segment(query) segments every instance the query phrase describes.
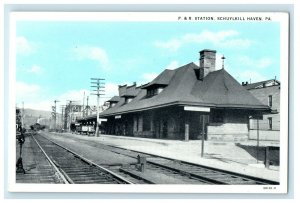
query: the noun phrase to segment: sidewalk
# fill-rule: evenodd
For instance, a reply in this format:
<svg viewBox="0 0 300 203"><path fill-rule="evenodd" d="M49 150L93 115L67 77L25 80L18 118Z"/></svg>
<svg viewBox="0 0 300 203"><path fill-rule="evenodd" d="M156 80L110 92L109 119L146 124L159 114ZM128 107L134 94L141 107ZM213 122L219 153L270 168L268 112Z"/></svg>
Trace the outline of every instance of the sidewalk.
<svg viewBox="0 0 300 203"><path fill-rule="evenodd" d="M96 142L142 152L166 157L203 165L222 169L251 176L267 179L275 181L279 181L279 167L273 167L269 169L254 166L258 161L245 150L230 142L223 142L205 141L204 150L204 158L201 157L201 140L182 141L178 140L167 140L131 137L108 135L101 135L98 137L67 133L52 133L50 134L56 137L62 137L67 139L78 140L78 141L83 140Z"/></svg>

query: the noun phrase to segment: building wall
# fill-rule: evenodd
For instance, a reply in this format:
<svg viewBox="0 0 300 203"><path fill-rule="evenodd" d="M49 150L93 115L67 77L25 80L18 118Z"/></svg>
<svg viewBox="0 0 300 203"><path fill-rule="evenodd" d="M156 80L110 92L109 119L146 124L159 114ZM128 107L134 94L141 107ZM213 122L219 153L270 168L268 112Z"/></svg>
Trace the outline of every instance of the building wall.
<svg viewBox="0 0 300 203"><path fill-rule="evenodd" d="M183 139L184 132L183 125L182 110L175 108L166 108L164 109L147 111L130 114L121 115L121 118L117 119L113 116L109 117L106 123L105 128L105 133L108 134L120 135L140 137L150 138L167 139Z"/></svg>
<svg viewBox="0 0 300 203"><path fill-rule="evenodd" d="M223 122L213 122L214 118L211 118L212 122L210 122L207 128L208 138L208 140L231 141L243 141L248 139L249 134L248 121L249 123L248 116L249 112L245 110L223 110Z"/></svg>
<svg viewBox="0 0 300 203"><path fill-rule="evenodd" d="M203 113L194 111L184 111L182 107L172 107L162 109L142 112L131 114L122 115L120 119L108 119L108 123L107 126L112 126L109 128L108 135L111 132L117 135L122 135L139 137L163 139L192 140L202 139L202 135ZM247 140L249 136L249 116L250 112L246 110L221 110L217 115L222 117L222 122L214 122L214 110L212 110L209 115L204 116L204 133L205 139L209 140L232 141L238 141ZM184 136L188 134L187 138Z"/></svg>
<svg viewBox="0 0 300 203"><path fill-rule="evenodd" d="M167 139L180 139L180 117L177 110L173 108L168 108L164 109L156 110L142 112L140 113L136 113L134 117L134 123L138 123L138 129L134 127L133 136L134 136L150 138Z"/></svg>
<svg viewBox="0 0 300 203"><path fill-rule="evenodd" d="M186 137L187 126L188 127L189 135L189 139L193 140L202 139L203 132L203 116L202 118L203 113L195 111L184 111L185 119L180 122L184 122L185 130L184 128L183 132ZM204 132L205 140L207 137L207 126L209 122L209 115L207 115L204 119Z"/></svg>
<svg viewBox="0 0 300 203"><path fill-rule="evenodd" d="M275 85L277 86L263 87L265 88L253 89L252 89L248 91L264 104L268 105L269 101L268 97L272 94L272 106L271 108L273 112L279 112L276 114L267 114L263 115L263 119L259 121L259 128L261 132L261 136L260 139L265 140L278 140L279 142L280 126L280 85ZM250 132L249 139L256 139L256 137L257 121L255 120L250 119L249 128L250 128ZM270 118L272 121L272 126L270 129L269 120Z"/></svg>
<svg viewBox="0 0 300 203"><path fill-rule="evenodd" d="M269 130L259 130L259 140L276 141L280 141L280 131L278 130L279 131L271 130L273 131ZM252 140L257 140L258 136L257 134L257 130L250 130L249 135L249 139Z"/></svg>
<svg viewBox="0 0 300 203"><path fill-rule="evenodd" d="M152 116L144 113L137 113L133 115L134 124L133 133L132 135L136 137L140 137L153 138L153 134L154 134L152 130L151 129L151 121L147 124L150 126L148 130L144 130L143 128L145 124L145 116Z"/></svg>
<svg viewBox="0 0 300 203"><path fill-rule="evenodd" d="M208 132L208 140L225 141L243 141L248 139L248 133L249 135L248 126L246 123L210 123L207 130Z"/></svg>
<svg viewBox="0 0 300 203"><path fill-rule="evenodd" d="M203 113L195 111L184 111L182 107L164 108L157 110L138 112L139 113L121 115L121 118L117 119L114 117L108 117L105 129L105 133L110 134L150 138L165 139L192 140L202 139L203 131L202 133L203 116L202 118ZM204 135L206 140L233 141L241 141L256 138L256 133L253 129L249 131L249 115L253 114L253 112L246 110L237 110L211 109L210 113L204 117ZM260 132L260 140L267 139L265 140L273 139L274 135L269 135L270 131Z"/></svg>

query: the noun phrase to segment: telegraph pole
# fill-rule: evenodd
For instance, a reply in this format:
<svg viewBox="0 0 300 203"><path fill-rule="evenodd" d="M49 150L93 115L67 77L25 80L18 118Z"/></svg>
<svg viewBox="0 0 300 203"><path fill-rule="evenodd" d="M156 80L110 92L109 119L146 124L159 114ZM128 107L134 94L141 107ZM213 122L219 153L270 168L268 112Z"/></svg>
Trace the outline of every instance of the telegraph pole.
<svg viewBox="0 0 300 203"><path fill-rule="evenodd" d="M64 115L65 113L64 118L64 130L67 131L68 127L68 120L70 111L68 103L66 101L66 104L64 110Z"/></svg>
<svg viewBox="0 0 300 203"><path fill-rule="evenodd" d="M64 127L64 118L65 114L64 116L65 111L64 113L66 106L64 105L62 105L60 106L61 110L61 131Z"/></svg>
<svg viewBox="0 0 300 203"><path fill-rule="evenodd" d="M95 88L95 89L91 91L96 91L96 93L92 93L92 95L96 95L97 97L97 113L96 130L96 136L99 137L99 104L100 96L105 94L101 94L101 92L105 92L104 87L103 85L106 83L100 81L104 81L106 79L100 78L91 78L91 84L94 85L90 87Z"/></svg>
<svg viewBox="0 0 300 203"><path fill-rule="evenodd" d="M257 163L259 163L259 138L260 140L259 135L259 120L257 117L257 152L256 150Z"/></svg>
<svg viewBox="0 0 300 203"><path fill-rule="evenodd" d="M53 110L54 120L54 129L56 132L56 119L57 115L56 110L56 103L60 101L57 100L54 100L55 105L54 106Z"/></svg>
<svg viewBox="0 0 300 203"><path fill-rule="evenodd" d="M85 112L84 108L85 94L85 90L84 92L83 100L82 113L82 117L84 117L84 112Z"/></svg>
<svg viewBox="0 0 300 203"><path fill-rule="evenodd" d="M86 112L86 116L90 115L89 114L89 103L88 105L89 100L89 96L87 96L87 101Z"/></svg>

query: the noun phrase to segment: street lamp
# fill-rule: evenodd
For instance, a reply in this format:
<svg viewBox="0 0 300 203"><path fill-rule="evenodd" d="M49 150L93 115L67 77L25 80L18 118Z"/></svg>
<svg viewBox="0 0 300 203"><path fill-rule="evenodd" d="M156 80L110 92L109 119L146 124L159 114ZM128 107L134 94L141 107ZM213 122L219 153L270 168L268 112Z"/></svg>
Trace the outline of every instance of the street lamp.
<svg viewBox="0 0 300 203"><path fill-rule="evenodd" d="M20 148L19 158L18 159L16 165L17 169L16 170L17 173L24 173L25 175L25 171L23 167L22 156L22 145L24 144L25 140L25 135L24 137L25 129L25 128L20 127L20 132L17 132L17 138Z"/></svg>

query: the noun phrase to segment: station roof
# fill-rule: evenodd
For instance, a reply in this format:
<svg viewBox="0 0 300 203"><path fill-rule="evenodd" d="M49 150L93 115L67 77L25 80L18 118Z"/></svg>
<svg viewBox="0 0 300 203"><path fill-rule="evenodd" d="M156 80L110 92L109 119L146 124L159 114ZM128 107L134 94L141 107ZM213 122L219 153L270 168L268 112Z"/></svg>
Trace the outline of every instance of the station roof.
<svg viewBox="0 0 300 203"><path fill-rule="evenodd" d="M146 85L143 86L142 89L148 89L149 87L157 85L158 86L167 86L170 82L173 76L176 71L175 70L171 70L167 69L165 70L152 81Z"/></svg>
<svg viewBox="0 0 300 203"><path fill-rule="evenodd" d="M270 108L259 101L241 85L224 69L218 70L210 73L202 80L197 79L196 71L200 68L192 62L183 66L173 70L164 70L159 76L149 83L148 88L152 83L152 85L157 83L166 85L162 92L152 97L147 97L147 92L146 88L137 88L138 92L132 101L126 104L125 103L125 98L121 97L119 102L114 106L100 113L100 117L115 115L126 113L146 110L168 106L175 105L182 105L205 106L215 108L240 108L266 110Z"/></svg>
<svg viewBox="0 0 300 203"><path fill-rule="evenodd" d="M119 96L115 96L113 97L109 100L106 102L119 102L120 101L120 97Z"/></svg>
<svg viewBox="0 0 300 203"><path fill-rule="evenodd" d="M139 94L140 88L141 87L136 87L135 83L134 85L129 86L125 85L123 86L119 86L119 93L120 95L118 96L123 97L133 97L137 96L138 92Z"/></svg>

